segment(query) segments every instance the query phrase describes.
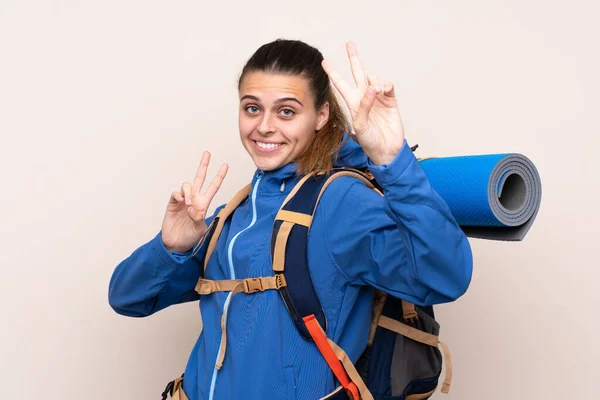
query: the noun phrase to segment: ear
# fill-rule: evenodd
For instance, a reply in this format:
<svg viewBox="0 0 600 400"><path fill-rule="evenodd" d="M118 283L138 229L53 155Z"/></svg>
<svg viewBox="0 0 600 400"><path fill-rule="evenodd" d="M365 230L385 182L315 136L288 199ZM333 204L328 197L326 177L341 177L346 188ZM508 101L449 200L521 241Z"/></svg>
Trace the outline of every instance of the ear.
<svg viewBox="0 0 600 400"><path fill-rule="evenodd" d="M323 128L324 125L328 122L329 118L329 102L325 102L318 112L318 116L316 129L317 131Z"/></svg>

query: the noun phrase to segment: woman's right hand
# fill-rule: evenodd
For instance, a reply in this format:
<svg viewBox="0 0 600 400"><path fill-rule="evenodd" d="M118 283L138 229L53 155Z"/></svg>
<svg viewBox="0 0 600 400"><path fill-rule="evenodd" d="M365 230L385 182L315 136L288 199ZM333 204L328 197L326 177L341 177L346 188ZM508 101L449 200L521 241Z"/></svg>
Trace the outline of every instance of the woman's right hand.
<svg viewBox="0 0 600 400"><path fill-rule="evenodd" d="M172 192L162 224L162 240L167 250L171 252L185 252L191 250L202 238L206 233L208 228L205 221L208 209L212 200L219 189L227 173L228 167L227 163L222 165L217 175L205 191L201 193L211 156L209 152L204 152L193 183L184 182L180 191Z"/></svg>

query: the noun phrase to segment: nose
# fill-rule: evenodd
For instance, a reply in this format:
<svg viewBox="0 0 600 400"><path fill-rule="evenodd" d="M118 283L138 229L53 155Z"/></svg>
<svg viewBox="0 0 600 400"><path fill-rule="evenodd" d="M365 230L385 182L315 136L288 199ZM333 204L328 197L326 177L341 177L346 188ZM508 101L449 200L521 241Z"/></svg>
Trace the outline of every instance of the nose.
<svg viewBox="0 0 600 400"><path fill-rule="evenodd" d="M261 118L257 127L257 131L262 135L264 136L268 136L274 133L275 132L275 128L273 122L273 118L270 113L264 113Z"/></svg>

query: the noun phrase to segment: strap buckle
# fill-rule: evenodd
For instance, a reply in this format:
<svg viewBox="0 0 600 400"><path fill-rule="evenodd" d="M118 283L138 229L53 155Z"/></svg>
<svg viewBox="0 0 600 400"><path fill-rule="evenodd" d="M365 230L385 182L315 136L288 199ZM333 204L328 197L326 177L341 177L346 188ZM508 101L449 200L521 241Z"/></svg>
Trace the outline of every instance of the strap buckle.
<svg viewBox="0 0 600 400"><path fill-rule="evenodd" d="M196 287L196 291L200 294L203 295L208 295L216 292L218 288L215 281L211 280L204 279L200 279Z"/></svg>
<svg viewBox="0 0 600 400"><path fill-rule="evenodd" d="M283 273L279 273L275 275L276 283L276 289L278 290L282 288L283 287L287 286L287 283Z"/></svg>
<svg viewBox="0 0 600 400"><path fill-rule="evenodd" d="M418 320L419 319L418 314L416 310L415 305L404 300L401 301L403 313L403 319L409 324L414 325Z"/></svg>
<svg viewBox="0 0 600 400"><path fill-rule="evenodd" d="M244 283L244 292L247 293L255 293L260 291L261 292L265 290L262 284L262 280L259 278L248 278L243 281Z"/></svg>
<svg viewBox="0 0 600 400"><path fill-rule="evenodd" d="M404 317L405 322L411 325L415 325L418 321L418 315L415 313L414 315L410 314L410 315Z"/></svg>

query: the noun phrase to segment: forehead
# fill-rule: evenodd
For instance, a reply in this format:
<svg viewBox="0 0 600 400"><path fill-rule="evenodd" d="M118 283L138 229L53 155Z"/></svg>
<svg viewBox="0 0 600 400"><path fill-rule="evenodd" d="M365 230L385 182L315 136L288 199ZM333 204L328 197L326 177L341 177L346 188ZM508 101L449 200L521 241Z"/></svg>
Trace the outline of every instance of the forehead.
<svg viewBox="0 0 600 400"><path fill-rule="evenodd" d="M311 95L307 79L298 75L289 75L261 72L251 72L246 75L243 80L240 89L240 98L246 95L254 95L262 99L274 97L273 100L282 97L295 97L302 102L311 98Z"/></svg>

